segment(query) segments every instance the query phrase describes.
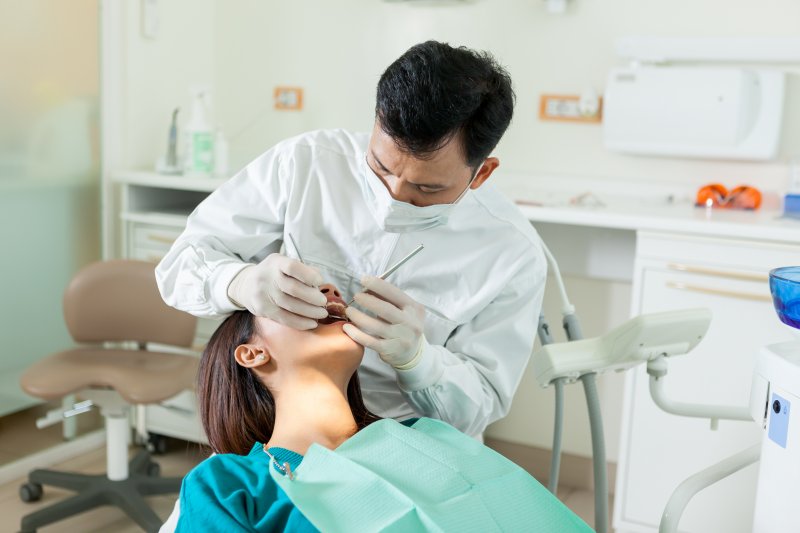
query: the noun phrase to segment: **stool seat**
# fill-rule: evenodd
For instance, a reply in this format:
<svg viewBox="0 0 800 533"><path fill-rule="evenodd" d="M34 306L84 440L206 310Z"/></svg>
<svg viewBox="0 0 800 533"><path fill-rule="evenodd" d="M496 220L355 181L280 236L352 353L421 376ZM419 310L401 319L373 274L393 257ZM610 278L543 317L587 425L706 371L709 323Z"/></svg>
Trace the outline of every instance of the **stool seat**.
<svg viewBox="0 0 800 533"><path fill-rule="evenodd" d="M193 388L199 360L193 357L171 353L138 350L110 349L99 347L82 347L52 354L31 366L22 377L20 383L23 390L29 395L44 399L57 399L90 387L109 387L115 389L128 404L148 404L157 403L172 397L184 390Z"/></svg>

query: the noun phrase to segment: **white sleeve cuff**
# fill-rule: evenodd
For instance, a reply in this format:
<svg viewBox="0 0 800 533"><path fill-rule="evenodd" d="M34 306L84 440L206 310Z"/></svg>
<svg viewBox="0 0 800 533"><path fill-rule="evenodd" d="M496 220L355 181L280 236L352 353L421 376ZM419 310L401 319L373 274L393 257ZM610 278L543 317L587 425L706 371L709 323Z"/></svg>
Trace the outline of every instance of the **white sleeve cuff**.
<svg viewBox="0 0 800 533"><path fill-rule="evenodd" d="M424 345L419 356L417 364L411 368L404 370L396 369L397 381L401 389L407 392L412 392L428 388L438 382L442 375L444 370L441 355L439 352L439 347L433 346L424 341Z"/></svg>
<svg viewBox="0 0 800 533"><path fill-rule="evenodd" d="M248 263L231 262L219 266L215 268L209 279L210 295L210 299L214 307L219 314L226 314L243 309L232 302L228 296L228 287L239 272L252 264Z"/></svg>

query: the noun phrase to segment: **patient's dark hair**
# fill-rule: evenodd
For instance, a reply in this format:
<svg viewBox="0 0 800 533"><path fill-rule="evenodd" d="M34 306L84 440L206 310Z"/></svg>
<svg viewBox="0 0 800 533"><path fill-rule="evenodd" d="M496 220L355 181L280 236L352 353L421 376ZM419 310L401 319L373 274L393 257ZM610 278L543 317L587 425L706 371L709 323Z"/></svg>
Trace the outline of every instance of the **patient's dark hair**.
<svg viewBox="0 0 800 533"><path fill-rule="evenodd" d="M237 346L251 342L256 332L256 323L250 311L237 311L228 317L213 334L202 355L199 367L197 388L201 421L213 451L219 453L247 454L256 442L265 443L270 440L275 423L275 404L272 394L253 372L237 363L233 354ZM357 371L348 383L347 396L358 430L379 419L364 406Z"/></svg>
<svg viewBox="0 0 800 533"><path fill-rule="evenodd" d="M388 67L382 75L377 86L376 116L383 131L402 149L421 160L429 156L456 137L461 141L468 166L475 168L485 160L496 146L506 130L512 118L515 98L509 73L489 54L430 40L412 47Z"/></svg>

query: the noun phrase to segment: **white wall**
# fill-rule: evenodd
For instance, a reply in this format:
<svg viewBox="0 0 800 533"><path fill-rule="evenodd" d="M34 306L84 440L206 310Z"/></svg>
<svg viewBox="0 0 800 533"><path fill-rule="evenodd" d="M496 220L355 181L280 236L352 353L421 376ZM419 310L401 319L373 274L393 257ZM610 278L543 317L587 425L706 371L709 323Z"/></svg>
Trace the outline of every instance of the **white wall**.
<svg viewBox="0 0 800 533"><path fill-rule="evenodd" d="M122 108L122 123L115 132L122 147L119 164L123 168L152 169L158 156L164 155L167 148L168 130L173 109L180 106L181 121L186 119L190 110L189 85L201 82L213 87L214 0L171 0L159 2L159 32L155 39L144 38L141 31L141 1L128 1L124 3L124 49L121 54L123 83Z"/></svg>
<svg viewBox="0 0 800 533"><path fill-rule="evenodd" d="M515 119L498 150L503 169L536 174L556 174L675 181L696 185L716 180L735 185L742 181L769 188L781 187L786 177L785 157L800 153L800 84L795 76L790 82L786 124L781 159L772 164L706 162L621 156L603 150L600 126L542 122L537 119L539 94L556 92L577 93L590 86L601 92L610 67L622 64L613 53L616 38L629 35L688 36L769 36L800 35L800 4L795 0L604 0L570 0L569 12L561 17L547 14L542 0L477 0L463 5L427 6L371 0L295 0L291 2L228 0L217 2L215 62L220 122L232 135L248 124L255 112L270 107L274 85L300 85L306 89L306 110L300 113L268 111L232 143L233 160L243 163L280 138L311 128L336 126L365 129L371 125L375 82L388 64L414 43L432 38L492 51L513 75L518 99Z"/></svg>
<svg viewBox="0 0 800 533"><path fill-rule="evenodd" d="M161 34L155 42L139 37L139 2L128 3L126 137L128 166L148 166L164 150L169 113L176 104L186 105L187 86L194 81L210 81L214 88L216 119L230 139L232 171L281 139L309 129L333 127L367 130L372 124L375 85L384 68L411 45L430 38L492 51L513 77L518 98L515 119L497 151L503 165L494 180L503 181L503 173L596 178L598 189L609 178L642 183L668 182L690 190L716 180L731 186L746 182L766 189L782 189L788 176L787 159L800 153L800 67L792 67L781 153L777 161L763 164L621 156L603 150L599 125L542 122L537 118L540 93L578 93L591 86L601 93L609 68L623 63L614 56L614 40L627 35L683 36L800 36L800 2L790 0L570 0L569 12L563 16L548 15L542 0L476 0L460 5L438 6L389 3L378 0L202 0L161 2ZM603 282L570 275L567 285L581 314L586 335L600 334L629 317L630 284L623 281ZM510 416L490 429L494 437L541 446L550 446L553 393L537 389L528 370ZM568 392L567 424L564 450L588 456L590 448L582 391L576 387ZM599 383L605 411L609 459L616 459L622 384L620 376L604 376ZM271 98L276 84L304 87L305 109L301 112L273 111ZM545 308L556 321L560 312L552 291L548 291Z"/></svg>

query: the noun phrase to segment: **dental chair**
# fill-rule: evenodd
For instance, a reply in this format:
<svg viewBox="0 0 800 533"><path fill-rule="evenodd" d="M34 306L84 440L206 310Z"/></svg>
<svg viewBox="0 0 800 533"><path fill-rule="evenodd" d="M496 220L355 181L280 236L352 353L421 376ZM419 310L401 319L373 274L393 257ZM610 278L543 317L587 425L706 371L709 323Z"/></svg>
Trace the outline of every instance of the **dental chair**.
<svg viewBox="0 0 800 533"><path fill-rule="evenodd" d="M118 506L145 531L157 531L162 521L146 503L144 496L179 492L181 478L159 478L159 465L151 460L149 453L143 449L128 462L128 448L131 429L129 414L130 406L159 403L193 386L198 360L189 356L151 349L153 344L189 348L194 337L196 321L192 316L169 307L162 301L157 289L153 264L125 259L93 263L79 271L67 288L63 299L64 317L69 333L79 346L47 356L30 367L20 380L25 393L46 400L59 399L75 393L83 398L100 408L105 421L107 444L107 472L98 476L38 469L30 472L28 482L20 487L20 496L25 501L41 500L44 484L74 490L76 495L24 516L21 520L21 532L30 533L41 527L102 505Z"/></svg>

